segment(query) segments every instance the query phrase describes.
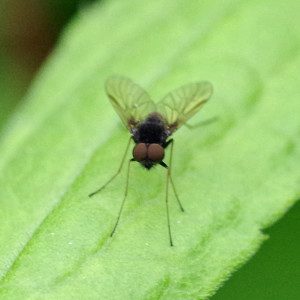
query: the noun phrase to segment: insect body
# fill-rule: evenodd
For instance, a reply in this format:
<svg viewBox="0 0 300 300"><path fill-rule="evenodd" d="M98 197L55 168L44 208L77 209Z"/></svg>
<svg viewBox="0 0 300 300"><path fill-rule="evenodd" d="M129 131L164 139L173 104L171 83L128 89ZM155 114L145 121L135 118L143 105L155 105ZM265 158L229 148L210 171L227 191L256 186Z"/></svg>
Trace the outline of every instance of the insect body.
<svg viewBox="0 0 300 300"><path fill-rule="evenodd" d="M145 168L149 169L158 163L164 166L167 166L163 163L164 153L164 149L169 144L166 141L170 134L164 122L162 117L157 113L151 113L133 132L133 139L136 144L133 150L133 159L141 163Z"/></svg>
<svg viewBox="0 0 300 300"><path fill-rule="evenodd" d="M170 244L173 245L170 223L168 200L168 190L170 182L174 192L178 203L181 210L184 211L175 188L171 174L172 154L174 141L170 137L181 125L186 125L186 121L196 114L203 105L210 97L213 91L212 86L209 82L203 81L187 84L167 94L161 101L156 104L152 101L149 95L139 86L127 78L119 76L109 77L106 83L106 92L113 106L120 117L123 123L131 133L125 152L118 171L99 189L89 195L90 197L98 193L110 183L120 172L124 164L131 140L135 143L132 153L133 157L129 160L128 165L125 192L116 222L111 234L113 235L117 227L127 195L130 164L135 161L140 163L144 167L149 170L155 165L158 164L167 169L166 192L166 201L167 220ZM170 160L168 165L163 161L165 154L165 150L170 144Z"/></svg>

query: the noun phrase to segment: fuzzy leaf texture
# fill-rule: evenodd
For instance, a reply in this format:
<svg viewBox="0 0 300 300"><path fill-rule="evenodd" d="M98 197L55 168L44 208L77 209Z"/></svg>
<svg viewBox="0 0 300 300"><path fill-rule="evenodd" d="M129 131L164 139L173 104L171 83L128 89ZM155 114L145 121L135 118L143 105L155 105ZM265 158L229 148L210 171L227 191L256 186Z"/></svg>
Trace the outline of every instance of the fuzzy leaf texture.
<svg viewBox="0 0 300 300"><path fill-rule="evenodd" d="M226 279L255 253L265 238L262 230L280 218L299 197L300 193L300 78L299 74L300 2L296 0L233 1L163 0L153 1L113 0L94 5L82 11L65 31L57 48L40 73L27 96L25 103L8 122L1 135L0 160L0 299L205 299L211 296ZM109 238L124 192L126 170L101 193L91 199L86 196L103 184L118 168L129 135L105 95L103 83L110 74L121 74L133 79L147 89L156 102L171 89L192 81L208 80L214 84L214 96L189 123L193 124L218 115L219 121L206 127L193 129L181 128L174 136L173 177L186 212L179 211L174 195L170 192L170 213L175 247L169 247L164 199L166 171L159 166L149 173L135 163L131 169L128 198L117 232L113 238Z"/></svg>

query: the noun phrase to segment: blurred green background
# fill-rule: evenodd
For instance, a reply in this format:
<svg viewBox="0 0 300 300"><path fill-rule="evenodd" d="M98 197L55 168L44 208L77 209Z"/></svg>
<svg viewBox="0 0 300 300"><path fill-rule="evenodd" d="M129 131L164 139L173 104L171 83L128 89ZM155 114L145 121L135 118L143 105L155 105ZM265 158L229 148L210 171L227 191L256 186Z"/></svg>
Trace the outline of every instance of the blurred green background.
<svg viewBox="0 0 300 300"><path fill-rule="evenodd" d="M14 111L17 105L21 105L22 98L36 73L55 45L66 23L83 7L90 4L94 0L58 0L46 1L30 0L24 1L20 0L0 1L0 127L0 135L10 114ZM261 249L251 260L232 276L213 298L214 300L233 299L300 299L300 231L299 227L300 211L299 201L282 219L266 231L270 238L263 245Z"/></svg>
<svg viewBox="0 0 300 300"><path fill-rule="evenodd" d="M95 1L91 0L33 0L1 0L0 3L0 102L0 132L8 117L15 107L21 100L39 67L49 54L54 46L62 29L75 13L83 7Z"/></svg>

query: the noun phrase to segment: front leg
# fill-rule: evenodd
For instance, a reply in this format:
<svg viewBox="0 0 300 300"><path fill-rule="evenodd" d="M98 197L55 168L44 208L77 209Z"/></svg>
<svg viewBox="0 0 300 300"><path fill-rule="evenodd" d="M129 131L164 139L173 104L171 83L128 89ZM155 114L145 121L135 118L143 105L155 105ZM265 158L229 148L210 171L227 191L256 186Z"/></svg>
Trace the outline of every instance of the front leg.
<svg viewBox="0 0 300 300"><path fill-rule="evenodd" d="M173 241L172 237L170 221L169 206L169 182L171 182L171 185L174 191L175 196L177 200L179 206L182 212L184 212L184 209L179 199L174 183L172 179L171 170L172 165L173 149L174 141L175 140L171 139L170 140L166 142L162 147L167 148L171 143L170 155L169 166L167 166L162 160L159 164L167 169L166 189L165 201L166 205L167 221L167 222L169 237L170 246L173 246Z"/></svg>
<svg viewBox="0 0 300 300"><path fill-rule="evenodd" d="M162 146L165 150L171 143L172 145L173 146L173 142L174 142L173 138L171 138L171 139L167 141L162 144ZM168 165L163 161L160 161L159 164L163 167L167 169L168 169ZM172 155L172 151L173 147L172 146L171 151L171 157Z"/></svg>
<svg viewBox="0 0 300 300"><path fill-rule="evenodd" d="M167 141L162 145L165 150L171 143L174 143L172 142L174 141L172 137L171 139Z"/></svg>
<svg viewBox="0 0 300 300"><path fill-rule="evenodd" d="M171 170L171 166L173 153L173 147L174 141L175 140L171 139L165 143L164 148L171 144L170 162L169 166L163 161L159 162L159 164L163 167L167 169L169 169L167 175L168 179L166 180L170 179L171 184L177 201L181 211L183 212L185 211L182 205L175 187L175 185L173 181Z"/></svg>

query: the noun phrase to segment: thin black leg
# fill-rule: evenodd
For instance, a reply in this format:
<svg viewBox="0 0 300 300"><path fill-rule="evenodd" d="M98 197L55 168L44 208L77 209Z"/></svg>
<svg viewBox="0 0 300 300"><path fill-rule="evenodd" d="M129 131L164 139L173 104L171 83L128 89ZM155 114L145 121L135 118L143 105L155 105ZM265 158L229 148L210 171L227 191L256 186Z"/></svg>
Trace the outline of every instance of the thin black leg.
<svg viewBox="0 0 300 300"><path fill-rule="evenodd" d="M116 173L102 186L97 190L88 195L91 197L103 190L107 185L115 179L120 172L124 164L125 159L129 148L132 137L130 137L127 144L126 149L124 154L120 165Z"/></svg>
<svg viewBox="0 0 300 300"><path fill-rule="evenodd" d="M181 211L183 212L185 211L181 202L178 195L176 190L175 187L172 177L171 173L169 177L170 179L170 180L175 196L177 200L177 202L179 206Z"/></svg>
<svg viewBox="0 0 300 300"><path fill-rule="evenodd" d="M110 236L112 237L115 232L116 229L119 222L120 218L125 202L126 198L127 198L128 190L129 177L130 163L135 160L132 160L132 159L128 161L127 176L126 181L125 192L123 200L121 204L119 212L117 218L116 222Z"/></svg>
<svg viewBox="0 0 300 300"><path fill-rule="evenodd" d="M172 160L173 148L173 139L171 139L167 145L171 144L170 156L169 167L167 168L167 172L166 189L166 198L165 198L167 217L167 223L169 236L170 246L173 246L173 241L172 236L170 223L170 219L168 199L169 180L171 173Z"/></svg>

